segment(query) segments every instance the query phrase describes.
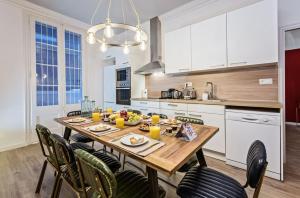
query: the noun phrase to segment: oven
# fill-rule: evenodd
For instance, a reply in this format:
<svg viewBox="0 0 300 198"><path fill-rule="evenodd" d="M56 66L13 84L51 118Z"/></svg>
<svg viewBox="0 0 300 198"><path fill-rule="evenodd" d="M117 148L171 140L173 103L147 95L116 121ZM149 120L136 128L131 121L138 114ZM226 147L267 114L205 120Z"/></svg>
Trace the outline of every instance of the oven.
<svg viewBox="0 0 300 198"><path fill-rule="evenodd" d="M127 68L121 68L116 70L116 104L125 105L130 105L131 103L130 98L131 100L131 68L129 67L125 67Z"/></svg>
<svg viewBox="0 0 300 198"><path fill-rule="evenodd" d="M131 88L116 88L116 104L125 105L129 105L131 104L130 100L131 96Z"/></svg>

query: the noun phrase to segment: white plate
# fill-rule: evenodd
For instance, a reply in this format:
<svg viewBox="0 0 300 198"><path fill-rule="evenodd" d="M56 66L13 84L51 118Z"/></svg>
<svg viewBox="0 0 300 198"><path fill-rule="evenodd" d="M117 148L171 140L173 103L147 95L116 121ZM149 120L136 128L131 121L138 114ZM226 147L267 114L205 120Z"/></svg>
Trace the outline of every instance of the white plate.
<svg viewBox="0 0 300 198"><path fill-rule="evenodd" d="M121 138L120 141L122 144L129 146L132 146L133 147L142 145L148 142L149 141L148 137L142 135L136 134L131 134L133 135L128 135L124 137ZM130 138L136 138L137 140L143 138L143 142L141 142L134 144L131 143Z"/></svg>
<svg viewBox="0 0 300 198"><path fill-rule="evenodd" d="M165 119L161 121L161 124L169 125L178 125L182 123L180 120L176 120L176 124L175 123L171 123L170 124L169 119Z"/></svg>
<svg viewBox="0 0 300 198"><path fill-rule="evenodd" d="M76 118L72 119L66 121L68 122L71 123L79 123L84 122L87 120L84 118Z"/></svg>
<svg viewBox="0 0 300 198"><path fill-rule="evenodd" d="M96 125L88 127L89 130L95 132L101 132L106 131L110 129L111 129L111 127L107 125Z"/></svg>
<svg viewBox="0 0 300 198"><path fill-rule="evenodd" d="M125 121L125 125L130 126L135 126L141 123L142 120L139 120L135 122L131 122Z"/></svg>

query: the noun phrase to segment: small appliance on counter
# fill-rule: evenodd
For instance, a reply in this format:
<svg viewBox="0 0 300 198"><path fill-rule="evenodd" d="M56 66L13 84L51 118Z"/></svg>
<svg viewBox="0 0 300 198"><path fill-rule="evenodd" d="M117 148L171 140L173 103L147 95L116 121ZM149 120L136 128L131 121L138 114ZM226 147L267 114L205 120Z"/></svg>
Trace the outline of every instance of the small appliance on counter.
<svg viewBox="0 0 300 198"><path fill-rule="evenodd" d="M161 91L161 95L160 99L181 99L182 97L182 92L173 88L171 88L166 91Z"/></svg>
<svg viewBox="0 0 300 198"><path fill-rule="evenodd" d="M183 99L187 99L185 100L191 99L195 99L197 98L197 94L195 89L188 85L190 84L186 83L185 82L185 86L182 92L182 95Z"/></svg>

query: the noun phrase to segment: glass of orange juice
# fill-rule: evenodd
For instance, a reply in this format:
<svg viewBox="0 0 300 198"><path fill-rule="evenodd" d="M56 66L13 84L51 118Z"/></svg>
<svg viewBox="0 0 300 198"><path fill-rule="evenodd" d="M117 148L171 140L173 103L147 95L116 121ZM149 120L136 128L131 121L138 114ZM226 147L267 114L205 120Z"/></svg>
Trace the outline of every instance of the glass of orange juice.
<svg viewBox="0 0 300 198"><path fill-rule="evenodd" d="M93 122L97 122L101 120L100 113L101 112L93 112L92 115L92 120Z"/></svg>
<svg viewBox="0 0 300 198"><path fill-rule="evenodd" d="M119 128L124 128L124 118L116 118L116 127Z"/></svg>
<svg viewBox="0 0 300 198"><path fill-rule="evenodd" d="M159 123L160 119L160 116L158 115L152 115L152 124L154 124L154 125Z"/></svg>
<svg viewBox="0 0 300 198"><path fill-rule="evenodd" d="M112 114L113 113L113 109L111 108L107 108L106 112L107 110L107 113Z"/></svg>
<svg viewBox="0 0 300 198"><path fill-rule="evenodd" d="M151 126L149 127L150 133L150 138L158 140L160 139L160 126L156 125L157 126Z"/></svg>

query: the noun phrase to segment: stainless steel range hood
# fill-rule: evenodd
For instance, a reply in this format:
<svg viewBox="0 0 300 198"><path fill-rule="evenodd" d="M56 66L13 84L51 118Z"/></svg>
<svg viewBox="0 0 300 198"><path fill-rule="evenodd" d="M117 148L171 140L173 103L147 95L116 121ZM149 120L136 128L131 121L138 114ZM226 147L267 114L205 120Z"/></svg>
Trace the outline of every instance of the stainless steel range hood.
<svg viewBox="0 0 300 198"><path fill-rule="evenodd" d="M143 66L134 72L137 74L148 75L157 72L165 72L165 67L161 60L162 58L162 53L161 34L161 23L158 17L153 17L155 18L150 19L150 52L151 62Z"/></svg>

